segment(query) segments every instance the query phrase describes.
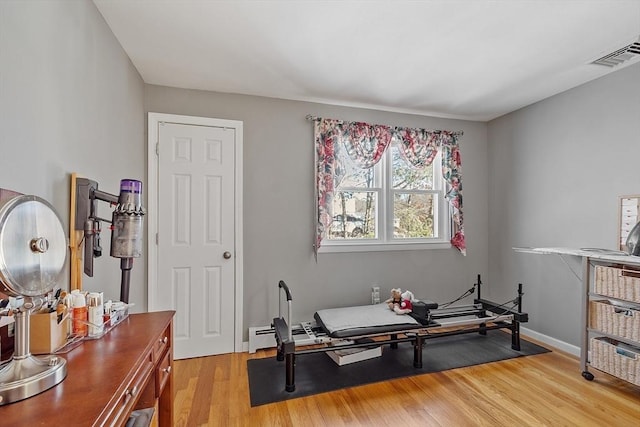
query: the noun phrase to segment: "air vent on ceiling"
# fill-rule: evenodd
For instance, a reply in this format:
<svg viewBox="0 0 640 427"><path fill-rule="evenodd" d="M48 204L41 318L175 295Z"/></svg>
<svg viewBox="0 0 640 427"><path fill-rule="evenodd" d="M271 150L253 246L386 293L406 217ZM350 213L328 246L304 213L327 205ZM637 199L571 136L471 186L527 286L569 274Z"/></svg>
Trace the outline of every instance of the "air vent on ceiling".
<svg viewBox="0 0 640 427"><path fill-rule="evenodd" d="M639 40L631 44L606 55L592 62L592 64L601 65L609 67L614 67L622 63L632 59L640 57L640 38Z"/></svg>

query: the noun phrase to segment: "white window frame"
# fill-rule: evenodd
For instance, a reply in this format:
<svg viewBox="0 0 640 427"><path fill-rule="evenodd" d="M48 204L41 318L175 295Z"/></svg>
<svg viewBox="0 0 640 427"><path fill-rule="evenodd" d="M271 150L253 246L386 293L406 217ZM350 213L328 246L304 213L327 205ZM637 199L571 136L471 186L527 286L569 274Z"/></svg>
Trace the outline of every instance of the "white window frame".
<svg viewBox="0 0 640 427"><path fill-rule="evenodd" d="M369 188L341 188L340 191L377 192L379 199L376 205L376 215L378 235L378 239L334 239L324 238L318 253L365 252L376 251L443 249L451 248L451 226L449 210L449 204L445 197L446 184L442 174L442 150L438 149L438 153L433 162L433 190L415 190L417 194L432 193L436 194L436 212L434 216L434 226L437 236L433 238L393 239L393 221L389 218L393 216L393 198L394 192L409 193L413 190L396 190L392 189L391 168L391 145L385 152L383 158L375 166L376 182L382 182L382 188L377 187Z"/></svg>

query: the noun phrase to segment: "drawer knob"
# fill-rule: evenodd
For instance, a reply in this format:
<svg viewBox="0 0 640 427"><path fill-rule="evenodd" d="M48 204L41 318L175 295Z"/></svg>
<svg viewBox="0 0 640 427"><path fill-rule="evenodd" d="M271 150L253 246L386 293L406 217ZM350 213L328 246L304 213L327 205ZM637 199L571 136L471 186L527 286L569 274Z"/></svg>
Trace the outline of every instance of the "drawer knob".
<svg viewBox="0 0 640 427"><path fill-rule="evenodd" d="M131 398L136 396L137 395L139 390L137 385L131 389L126 391L125 396L125 402L128 402Z"/></svg>
<svg viewBox="0 0 640 427"><path fill-rule="evenodd" d="M139 390L137 385L127 392L127 393L129 396L134 397L137 395Z"/></svg>
<svg viewBox="0 0 640 427"><path fill-rule="evenodd" d="M164 336L166 337L164 337L160 340L159 341L160 343L165 344L168 342L168 337Z"/></svg>
<svg viewBox="0 0 640 427"><path fill-rule="evenodd" d="M172 369L172 367L170 366L167 367L162 369L162 371L168 374L170 374Z"/></svg>

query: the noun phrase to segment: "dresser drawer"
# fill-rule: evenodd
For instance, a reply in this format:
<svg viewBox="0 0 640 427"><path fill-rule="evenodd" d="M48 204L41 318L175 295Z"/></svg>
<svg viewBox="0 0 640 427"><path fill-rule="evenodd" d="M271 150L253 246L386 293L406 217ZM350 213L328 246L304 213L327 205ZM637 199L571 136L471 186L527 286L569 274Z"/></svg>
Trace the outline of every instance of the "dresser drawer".
<svg viewBox="0 0 640 427"><path fill-rule="evenodd" d="M166 384L170 377L172 369L173 369L172 364L171 352L167 351L161 361L156 368L156 397L160 396Z"/></svg>
<svg viewBox="0 0 640 427"><path fill-rule="evenodd" d="M114 407L105 425L124 425L138 400L153 372L154 363L153 362L153 352L149 352L145 357L144 361L140 366L133 377L122 390Z"/></svg>
<svg viewBox="0 0 640 427"><path fill-rule="evenodd" d="M162 334L160 334L155 342L153 350L153 360L154 364L162 357L166 349L171 347L171 325L166 329L164 330Z"/></svg>

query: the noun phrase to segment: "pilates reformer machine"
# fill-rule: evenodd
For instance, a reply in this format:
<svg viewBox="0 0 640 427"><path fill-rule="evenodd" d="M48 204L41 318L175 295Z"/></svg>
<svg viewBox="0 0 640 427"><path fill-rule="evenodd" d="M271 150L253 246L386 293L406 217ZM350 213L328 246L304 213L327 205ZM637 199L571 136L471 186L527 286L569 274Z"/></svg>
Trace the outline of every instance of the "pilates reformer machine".
<svg viewBox="0 0 640 427"><path fill-rule="evenodd" d="M489 330L506 329L511 330L511 348L520 352L520 323L528 322L528 314L522 312L522 284L518 285L517 296L512 300L499 304L481 298L481 280L478 274L477 283L457 299L439 308L438 304L430 301L413 301L413 312L409 314L397 315L384 303L380 304L319 310L314 315L315 322L302 322L301 327L293 328L292 323L292 294L283 280L278 283L279 289L285 293L287 308L287 319L283 317L281 304L279 316L273 319L273 326L277 347L277 361L285 361L285 390L292 393L295 389L295 369L296 357L308 354L358 348L364 349L389 344L391 349L396 349L399 343L410 342L413 346L413 367L422 369L422 352L427 340L447 336L474 333L485 335ZM450 305L474 293L477 290L477 296L472 305ZM305 334L305 339L295 339L301 333Z"/></svg>

